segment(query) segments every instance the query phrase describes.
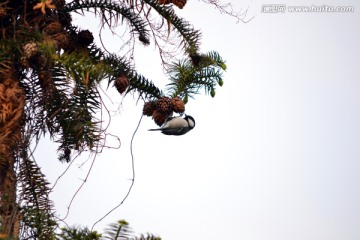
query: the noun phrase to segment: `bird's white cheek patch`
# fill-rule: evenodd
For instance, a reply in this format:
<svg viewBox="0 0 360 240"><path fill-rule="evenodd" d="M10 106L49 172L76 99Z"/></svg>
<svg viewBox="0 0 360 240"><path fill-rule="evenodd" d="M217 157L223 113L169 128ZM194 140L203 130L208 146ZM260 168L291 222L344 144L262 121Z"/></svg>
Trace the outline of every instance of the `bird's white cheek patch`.
<svg viewBox="0 0 360 240"><path fill-rule="evenodd" d="M189 125L190 127L194 127L194 122L193 121L189 121Z"/></svg>

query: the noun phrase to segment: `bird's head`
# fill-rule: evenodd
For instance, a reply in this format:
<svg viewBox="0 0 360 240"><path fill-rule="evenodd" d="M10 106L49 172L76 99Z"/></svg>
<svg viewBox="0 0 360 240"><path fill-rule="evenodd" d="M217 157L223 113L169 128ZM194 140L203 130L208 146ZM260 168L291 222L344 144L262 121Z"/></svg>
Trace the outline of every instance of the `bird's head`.
<svg viewBox="0 0 360 240"><path fill-rule="evenodd" d="M194 118L189 115L185 115L184 119L188 122L189 128L191 129L195 127L195 122Z"/></svg>

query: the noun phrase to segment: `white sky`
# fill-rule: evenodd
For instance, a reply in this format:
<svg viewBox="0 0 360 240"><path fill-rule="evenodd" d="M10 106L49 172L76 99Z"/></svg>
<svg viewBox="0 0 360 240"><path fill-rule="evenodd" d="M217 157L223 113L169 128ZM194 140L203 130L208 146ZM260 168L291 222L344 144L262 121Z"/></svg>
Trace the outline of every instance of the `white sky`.
<svg viewBox="0 0 360 240"><path fill-rule="evenodd" d="M109 224L119 219L126 219L137 233L149 232L160 235L164 240L203 239L209 240L228 239L257 240L339 240L351 240L360 239L360 67L360 3L356 1L291 1L291 5L304 5L355 6L355 13L261 13L261 5L266 4L285 3L274 1L233 2L237 8L249 6L249 17L256 16L251 22L236 24L234 19L218 13L211 7L194 0L189 0L181 14L203 32L202 51L217 50L227 62L228 69L224 76L224 87L218 88L215 99L204 95L189 101L185 111L196 119L196 128L184 136L176 137L146 131L155 126L150 118L144 117L134 140L133 149L135 164L135 186L124 204L95 227L100 233ZM74 201L66 221L69 225L80 224L89 227L122 200L130 186L131 170L130 140L141 115L142 104L137 104L129 94L123 101L120 114L113 118L110 132L121 137L122 147L116 150L106 150L97 157L90 177ZM65 216L67 206L90 166L91 160L78 168L85 160L79 158L59 182L52 195L60 216ZM140 49L136 58L138 71L156 82L167 83L156 54L151 46L146 52ZM37 150L38 160L50 182L54 182L68 165L57 163L54 146L45 141ZM112 89L109 94L117 104L122 98ZM119 40L114 37L105 40L110 46ZM98 24L89 21L78 25L86 27L86 23L93 27Z"/></svg>

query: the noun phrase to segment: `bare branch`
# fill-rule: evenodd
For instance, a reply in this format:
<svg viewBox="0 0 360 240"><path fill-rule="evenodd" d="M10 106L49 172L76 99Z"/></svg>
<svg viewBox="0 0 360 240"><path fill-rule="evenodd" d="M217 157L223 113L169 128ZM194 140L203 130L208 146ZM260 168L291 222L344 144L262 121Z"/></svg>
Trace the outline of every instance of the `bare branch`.
<svg viewBox="0 0 360 240"><path fill-rule="evenodd" d="M252 20L254 17L249 18L251 19L245 20L246 19L249 7L249 5L244 11L241 7L240 11L235 11L233 5L230 3L223 3L219 0L200 0L203 2L207 4L213 5L220 13L223 13L235 18L237 21L237 23L240 22L246 23Z"/></svg>

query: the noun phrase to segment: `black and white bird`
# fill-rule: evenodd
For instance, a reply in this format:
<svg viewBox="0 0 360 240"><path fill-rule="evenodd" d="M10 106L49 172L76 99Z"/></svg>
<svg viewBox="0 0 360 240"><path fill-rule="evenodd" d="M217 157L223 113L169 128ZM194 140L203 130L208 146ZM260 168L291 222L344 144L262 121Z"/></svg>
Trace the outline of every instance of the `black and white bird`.
<svg viewBox="0 0 360 240"><path fill-rule="evenodd" d="M195 122L194 118L186 114L184 118L180 117L172 117L168 118L161 128L155 129L151 129L148 131L161 131L163 134L168 135L181 135L185 134L191 130L195 127Z"/></svg>

